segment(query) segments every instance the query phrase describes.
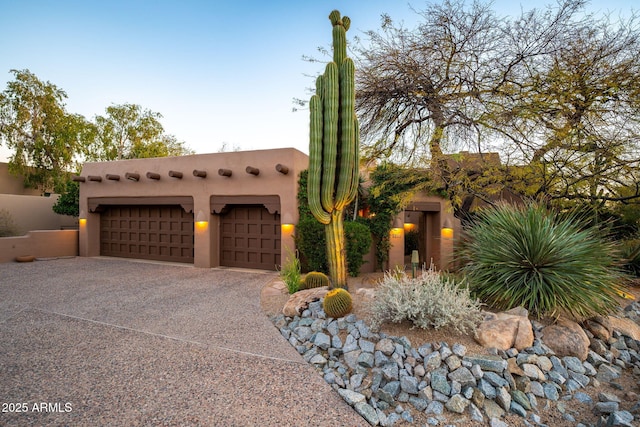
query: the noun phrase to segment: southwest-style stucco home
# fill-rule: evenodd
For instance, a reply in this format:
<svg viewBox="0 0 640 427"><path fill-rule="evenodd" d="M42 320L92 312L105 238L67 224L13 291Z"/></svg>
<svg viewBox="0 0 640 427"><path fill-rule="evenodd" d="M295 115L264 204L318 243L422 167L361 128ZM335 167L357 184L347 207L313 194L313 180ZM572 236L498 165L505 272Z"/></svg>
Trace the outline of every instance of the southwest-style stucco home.
<svg viewBox="0 0 640 427"><path fill-rule="evenodd" d="M79 256L112 256L189 263L203 268L223 266L273 270L279 267L294 247L294 232L298 220L297 189L299 173L308 167L308 156L296 149L286 148L196 155L177 157L86 163L77 179L80 183ZM441 237L442 226L457 223L443 199L419 195L407 208L406 213L396 220L391 236L390 267L405 264L404 243L404 227L422 229L421 258L428 263L432 261L439 267L445 267L451 256L453 240ZM368 262L362 268L373 269L373 262Z"/></svg>

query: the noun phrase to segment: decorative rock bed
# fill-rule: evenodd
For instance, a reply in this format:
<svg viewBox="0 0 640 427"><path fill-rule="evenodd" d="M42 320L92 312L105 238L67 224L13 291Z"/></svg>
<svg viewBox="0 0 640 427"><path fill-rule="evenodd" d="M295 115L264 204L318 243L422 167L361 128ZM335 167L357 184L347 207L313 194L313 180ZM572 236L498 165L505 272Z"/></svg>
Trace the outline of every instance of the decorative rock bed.
<svg viewBox="0 0 640 427"><path fill-rule="evenodd" d="M559 402L574 399L592 409L599 417L598 426L634 426L640 422L640 399L630 411L620 409L620 399L609 393L599 393L597 403L583 389L589 385L596 386L607 382L616 387L616 381L627 369L640 376L640 342L617 332L606 342L594 336L585 362L576 357L557 357L540 339L541 325L532 321L536 338L533 345L521 351L512 348L505 351L495 350L487 355L468 354L463 344L430 343L414 348L406 337L394 337L374 332L353 314L338 319L326 318L321 301L311 302L301 316L276 315L271 319L284 338L311 364L321 372L325 380L371 425L391 426L402 420L412 423L417 412L426 414L428 425L439 425L446 421L445 410L457 414L464 414L472 420L498 427L507 425L501 420L508 412L522 416L526 425L544 425L537 411L542 399ZM640 303L633 303L626 308L626 316L636 321L640 316ZM587 426L567 412L564 419L583 427Z"/></svg>

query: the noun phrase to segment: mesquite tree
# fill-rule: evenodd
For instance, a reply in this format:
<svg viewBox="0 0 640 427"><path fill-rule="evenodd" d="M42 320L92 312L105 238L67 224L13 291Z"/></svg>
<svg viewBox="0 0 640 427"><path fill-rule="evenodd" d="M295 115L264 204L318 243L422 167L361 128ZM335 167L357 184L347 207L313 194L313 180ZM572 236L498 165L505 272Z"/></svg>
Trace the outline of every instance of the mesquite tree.
<svg viewBox="0 0 640 427"><path fill-rule="evenodd" d="M330 277L333 286L347 288L347 274L343 220L344 208L355 198L359 181L359 130L354 108L355 104L354 63L346 54L346 32L350 26L350 19L346 16L341 18L339 11L335 10L328 15L333 27L333 61L327 64L324 74L316 79L316 94L310 98L310 143L308 187L308 199L311 212L318 221L325 225L327 257Z"/></svg>

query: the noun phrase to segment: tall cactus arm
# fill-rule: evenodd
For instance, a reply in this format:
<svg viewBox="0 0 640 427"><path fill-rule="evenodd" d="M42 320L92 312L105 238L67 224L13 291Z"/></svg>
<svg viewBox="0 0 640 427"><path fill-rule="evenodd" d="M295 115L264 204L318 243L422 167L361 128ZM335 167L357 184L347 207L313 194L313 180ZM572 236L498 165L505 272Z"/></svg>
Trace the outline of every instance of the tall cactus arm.
<svg viewBox="0 0 640 427"><path fill-rule="evenodd" d="M358 169L357 160L357 148L358 142L355 137L355 129L356 123L354 111L355 98L354 77L355 68L353 62L350 58L346 58L343 62L340 68L340 113L341 123L340 146L340 164L337 191L336 190L335 203L336 209L342 210L352 199L351 194L352 182L354 174L353 171Z"/></svg>
<svg viewBox="0 0 640 427"><path fill-rule="evenodd" d="M307 190L309 206L312 213L317 220L323 224L328 224L332 217L322 207L320 200L321 177L322 161L322 145L323 123L322 101L318 95L312 95L310 102L310 148L308 180Z"/></svg>
<svg viewBox="0 0 640 427"><path fill-rule="evenodd" d="M334 195L337 164L337 155L339 120L339 72L336 63L330 62L326 67L322 83L323 89L323 95L322 99L323 105L323 143L324 147L322 163L322 181L321 200L322 206L327 213L331 213L335 207Z"/></svg>
<svg viewBox="0 0 640 427"><path fill-rule="evenodd" d="M360 134L359 123L354 112L354 131L355 153L355 165L352 172L353 172L352 178L350 183L351 187L349 193L348 200L352 201L356 198L358 189L360 182L359 168L360 150Z"/></svg>

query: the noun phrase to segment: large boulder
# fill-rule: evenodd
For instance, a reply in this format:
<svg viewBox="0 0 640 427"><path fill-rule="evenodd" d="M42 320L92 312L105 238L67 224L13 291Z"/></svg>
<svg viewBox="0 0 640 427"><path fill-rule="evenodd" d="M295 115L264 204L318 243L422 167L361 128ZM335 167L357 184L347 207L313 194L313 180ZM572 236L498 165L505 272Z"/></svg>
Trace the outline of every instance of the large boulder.
<svg viewBox="0 0 640 427"><path fill-rule="evenodd" d="M522 350L533 345L534 336L532 326L528 316L527 310L521 307L517 307L508 311L499 313L485 313L485 319L478 327L474 338L481 346L488 348L496 348L502 350L507 350L511 348Z"/></svg>
<svg viewBox="0 0 640 427"><path fill-rule="evenodd" d="M607 316L612 329L621 333L622 335L627 336L635 340L640 340L640 326L631 319L627 318L620 318L611 316Z"/></svg>
<svg viewBox="0 0 640 427"><path fill-rule="evenodd" d="M285 316L292 317L301 315L303 311L307 309L310 303L319 300L325 296L329 289L327 286L303 290L297 292L291 295L285 304L282 311Z"/></svg>
<svg viewBox="0 0 640 427"><path fill-rule="evenodd" d="M560 357L571 356L577 357L582 361L586 360L589 350L590 341L586 333L578 323L561 317L557 322L542 329L542 341Z"/></svg>

